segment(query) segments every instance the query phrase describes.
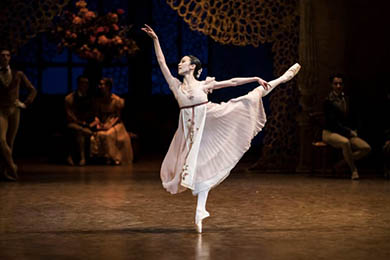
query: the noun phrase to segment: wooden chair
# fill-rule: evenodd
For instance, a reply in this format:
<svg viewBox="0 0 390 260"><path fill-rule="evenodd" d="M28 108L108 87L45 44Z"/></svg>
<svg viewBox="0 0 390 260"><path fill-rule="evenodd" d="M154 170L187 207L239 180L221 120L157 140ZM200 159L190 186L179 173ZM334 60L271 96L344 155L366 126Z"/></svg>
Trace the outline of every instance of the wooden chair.
<svg viewBox="0 0 390 260"><path fill-rule="evenodd" d="M339 151L322 141L322 131L324 127L325 123L324 112L314 112L309 114L310 119L310 123L312 124L314 131L314 138L312 142L312 173L315 174L327 175L332 174L333 170L333 166L338 159L339 159L340 155Z"/></svg>

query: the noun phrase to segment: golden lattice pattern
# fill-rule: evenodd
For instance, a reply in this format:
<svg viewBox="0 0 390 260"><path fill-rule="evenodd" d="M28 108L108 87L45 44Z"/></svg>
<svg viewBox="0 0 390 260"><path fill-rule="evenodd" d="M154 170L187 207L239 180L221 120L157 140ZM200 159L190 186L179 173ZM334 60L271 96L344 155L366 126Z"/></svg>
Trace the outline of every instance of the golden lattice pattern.
<svg viewBox="0 0 390 260"><path fill-rule="evenodd" d="M10 49L11 51L15 51L38 33L47 30L53 19L62 9L62 8L68 4L70 0L33 0L29 1L21 0L14 0L12 1L6 1L1 4L0 13L0 33L1 31L0 44L1 47Z"/></svg>
<svg viewBox="0 0 390 260"><path fill-rule="evenodd" d="M181 16L191 29L202 32L221 44L231 44L241 46L252 45L256 47L260 44L268 42L273 43L272 48L274 55L274 76L280 76L288 67L298 61L298 36L299 29L298 0L167 0L168 4ZM295 161L297 156L297 127L296 118L299 108L299 94L295 80L274 90L270 97L270 115L265 130L263 155L258 165L267 168L266 164L272 163L271 168L282 168L285 161Z"/></svg>
<svg viewBox="0 0 390 260"><path fill-rule="evenodd" d="M281 31L288 31L292 29L288 27L293 26L296 13L296 0L180 0L167 0L167 2L188 24L192 30L196 30L202 32L218 42L225 44L231 44L241 46L250 45L257 46L261 43L276 41Z"/></svg>

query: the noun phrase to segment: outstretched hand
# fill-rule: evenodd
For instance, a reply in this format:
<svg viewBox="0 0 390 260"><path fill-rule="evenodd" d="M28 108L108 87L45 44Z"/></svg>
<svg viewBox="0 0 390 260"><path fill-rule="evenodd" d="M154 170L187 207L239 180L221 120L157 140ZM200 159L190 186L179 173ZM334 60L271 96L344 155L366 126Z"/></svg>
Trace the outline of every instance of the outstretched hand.
<svg viewBox="0 0 390 260"><path fill-rule="evenodd" d="M152 28L146 24L145 23L145 27L141 28L141 30L147 33L152 39L156 39L158 38L156 34Z"/></svg>
<svg viewBox="0 0 390 260"><path fill-rule="evenodd" d="M257 80L260 85L262 85L265 90L268 90L271 86L268 82L258 77L257 76Z"/></svg>

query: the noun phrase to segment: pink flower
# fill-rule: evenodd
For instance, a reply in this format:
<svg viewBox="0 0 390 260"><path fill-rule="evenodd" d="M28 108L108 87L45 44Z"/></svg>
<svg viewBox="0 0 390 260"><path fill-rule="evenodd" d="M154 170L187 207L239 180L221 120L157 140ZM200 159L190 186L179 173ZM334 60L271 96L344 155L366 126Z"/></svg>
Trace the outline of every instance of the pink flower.
<svg viewBox="0 0 390 260"><path fill-rule="evenodd" d="M123 42L122 38L118 36L115 36L113 39L114 43L117 44L122 44Z"/></svg>
<svg viewBox="0 0 390 260"><path fill-rule="evenodd" d="M86 0L75 0L77 9L74 13L67 11L64 12L61 18L62 23L58 24L52 31L58 38L59 43L58 46L59 49L68 48L77 53L80 57L88 59L94 59L98 61L103 61L107 55L111 58L112 57L121 56L128 53L133 53L137 49L132 45L136 45L123 35L126 31L127 27L121 27L119 23L119 16L126 12L122 9L118 9L114 12L110 12L100 18L96 12L91 11L87 8L87 4Z"/></svg>
<svg viewBox="0 0 390 260"><path fill-rule="evenodd" d="M83 0L81 0L75 3L76 7L81 8L85 8L87 5L87 3Z"/></svg>
<svg viewBox="0 0 390 260"><path fill-rule="evenodd" d="M105 28L101 26L96 29L96 34L101 33L105 31Z"/></svg>
<svg viewBox="0 0 390 260"><path fill-rule="evenodd" d="M74 17L72 22L74 23L72 24L77 24L75 25L80 24L82 23L82 19L80 17L76 16Z"/></svg>
<svg viewBox="0 0 390 260"><path fill-rule="evenodd" d="M117 24L113 24L112 27L114 31L118 31L119 30L119 26Z"/></svg>
<svg viewBox="0 0 390 260"><path fill-rule="evenodd" d="M87 20L91 20L96 17L96 14L92 11L88 11L84 16Z"/></svg>
<svg viewBox="0 0 390 260"><path fill-rule="evenodd" d="M98 49L94 48L92 52L93 58L97 60L102 61L104 57L104 56Z"/></svg>
<svg viewBox="0 0 390 260"><path fill-rule="evenodd" d="M118 21L118 15L114 13L109 13L109 16L112 23L117 23Z"/></svg>
<svg viewBox="0 0 390 260"><path fill-rule="evenodd" d="M81 46L80 51L89 50L89 47L85 44Z"/></svg>
<svg viewBox="0 0 390 260"><path fill-rule="evenodd" d="M82 52L81 55L88 59L91 58L93 58L93 53L90 51L89 50Z"/></svg>
<svg viewBox="0 0 390 260"><path fill-rule="evenodd" d="M91 42L92 44L96 41L96 37L92 35L89 37L90 44Z"/></svg>
<svg viewBox="0 0 390 260"><path fill-rule="evenodd" d="M99 36L98 40L98 44L103 45L107 45L109 43L109 39L104 35L100 35L102 36Z"/></svg>
<svg viewBox="0 0 390 260"><path fill-rule="evenodd" d="M81 15L82 15L86 14L89 10L86 8L81 8L79 12Z"/></svg>

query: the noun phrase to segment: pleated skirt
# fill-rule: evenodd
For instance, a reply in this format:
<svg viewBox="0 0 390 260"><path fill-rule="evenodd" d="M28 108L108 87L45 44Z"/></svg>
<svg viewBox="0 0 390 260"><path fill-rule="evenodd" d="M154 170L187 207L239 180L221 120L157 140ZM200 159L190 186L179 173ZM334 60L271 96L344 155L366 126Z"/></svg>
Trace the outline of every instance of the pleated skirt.
<svg viewBox="0 0 390 260"><path fill-rule="evenodd" d="M198 151L198 156L194 171L194 188L191 192L195 195L201 191L210 189L221 183L230 173L230 172L250 147L251 141L262 129L266 122L266 116L263 105L262 98L262 87L259 87L245 95L220 104L208 102L207 106L205 122ZM160 174L163 186L169 193L176 194L187 189L181 185L180 186L182 173L189 147L186 143L184 132L185 123L180 116L178 129L175 134L162 164Z"/></svg>

